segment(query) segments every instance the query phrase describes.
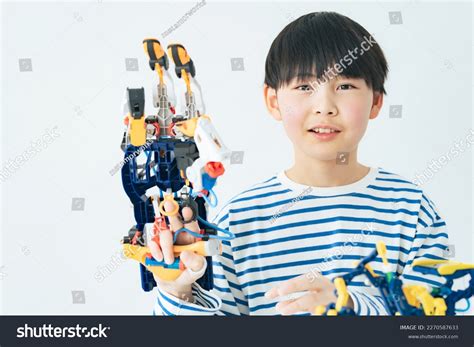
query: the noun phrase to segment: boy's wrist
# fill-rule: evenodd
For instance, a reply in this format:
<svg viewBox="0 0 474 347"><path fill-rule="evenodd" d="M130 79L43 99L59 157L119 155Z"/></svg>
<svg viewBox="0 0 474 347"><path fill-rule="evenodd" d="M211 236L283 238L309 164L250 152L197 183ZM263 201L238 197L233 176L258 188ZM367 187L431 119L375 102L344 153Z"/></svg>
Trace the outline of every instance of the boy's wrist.
<svg viewBox="0 0 474 347"><path fill-rule="evenodd" d="M162 290L178 299L189 302L194 302L194 298L192 292L192 285L188 285L190 286L178 286L180 287L172 286L162 286L161 288Z"/></svg>

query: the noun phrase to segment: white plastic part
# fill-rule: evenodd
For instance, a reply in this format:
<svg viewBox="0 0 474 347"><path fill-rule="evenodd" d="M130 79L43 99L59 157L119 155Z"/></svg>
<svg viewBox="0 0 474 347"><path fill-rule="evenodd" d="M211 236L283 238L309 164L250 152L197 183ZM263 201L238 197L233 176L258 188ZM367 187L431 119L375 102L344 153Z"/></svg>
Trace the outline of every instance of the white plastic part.
<svg viewBox="0 0 474 347"><path fill-rule="evenodd" d="M204 166L209 162L221 162L226 168L226 164L230 161L231 152L224 144L208 116L199 117L194 136L194 140L199 151L199 158L193 162L191 166L186 169L186 175L193 185L194 191L199 191L203 189L202 182L202 176L204 173Z"/></svg>
<svg viewBox="0 0 474 347"><path fill-rule="evenodd" d="M197 191L201 191L203 188L202 177L202 173L205 163L204 161L204 164L200 157L193 162L193 164L186 169L186 176L191 183L192 183L193 189L193 190Z"/></svg>
<svg viewBox="0 0 474 347"><path fill-rule="evenodd" d="M154 225L154 223L146 223L144 226L143 233L145 236L145 240L146 244L144 245L148 246L150 245L150 241L151 242L154 235L153 229Z"/></svg>
<svg viewBox="0 0 474 347"><path fill-rule="evenodd" d="M211 161L216 162L221 162L223 163L230 160L231 152L225 145L208 116L199 118L194 135L195 142L200 154L200 158L207 163Z"/></svg>

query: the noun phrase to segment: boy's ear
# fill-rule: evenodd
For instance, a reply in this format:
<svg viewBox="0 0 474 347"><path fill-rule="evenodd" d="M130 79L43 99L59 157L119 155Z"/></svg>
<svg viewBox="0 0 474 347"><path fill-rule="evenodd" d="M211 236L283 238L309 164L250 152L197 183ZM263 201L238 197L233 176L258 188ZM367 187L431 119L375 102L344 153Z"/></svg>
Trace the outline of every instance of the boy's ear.
<svg viewBox="0 0 474 347"><path fill-rule="evenodd" d="M378 115L382 107L383 103L383 93L381 92L374 92L373 97L373 102L369 117L369 119L375 119Z"/></svg>
<svg viewBox="0 0 474 347"><path fill-rule="evenodd" d="M272 88L265 84L264 85L264 90L263 88L264 96L264 100L268 111L273 118L278 121L281 121L282 119L279 107L278 102L276 91L276 90Z"/></svg>

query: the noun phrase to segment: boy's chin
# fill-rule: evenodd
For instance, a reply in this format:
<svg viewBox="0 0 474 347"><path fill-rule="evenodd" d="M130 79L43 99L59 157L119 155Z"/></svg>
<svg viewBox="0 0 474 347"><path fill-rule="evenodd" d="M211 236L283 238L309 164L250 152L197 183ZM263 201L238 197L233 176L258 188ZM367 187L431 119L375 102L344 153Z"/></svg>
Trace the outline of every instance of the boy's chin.
<svg viewBox="0 0 474 347"><path fill-rule="evenodd" d="M324 161L325 162L334 162L348 159L345 151L329 150L324 151L318 150L313 149L315 150L308 151L306 148L304 158L305 156L308 160L320 162Z"/></svg>

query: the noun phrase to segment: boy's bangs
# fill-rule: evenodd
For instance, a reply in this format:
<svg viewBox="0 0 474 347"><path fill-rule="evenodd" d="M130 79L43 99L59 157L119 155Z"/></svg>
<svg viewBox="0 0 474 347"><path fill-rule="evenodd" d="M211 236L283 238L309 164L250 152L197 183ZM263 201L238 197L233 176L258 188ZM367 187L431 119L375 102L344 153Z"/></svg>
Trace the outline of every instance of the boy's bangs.
<svg viewBox="0 0 474 347"><path fill-rule="evenodd" d="M277 84L277 88L284 87L294 80L298 82L304 82L310 80L315 80L323 82L333 78L338 74L334 67L337 63L341 66L338 71L343 71L338 75L354 78L363 78L367 73L367 66L364 66L364 56L357 57L357 55L353 53L358 59L353 59L350 54L357 46L353 44L359 40L355 37L349 37L347 32L339 33L331 31L325 35L313 35L321 32L317 30L311 35L294 35L294 33L289 33L288 37L282 41L281 54L280 59L274 61L275 72L280 78ZM370 80L366 82L370 85Z"/></svg>
<svg viewBox="0 0 474 347"><path fill-rule="evenodd" d="M379 46L371 40L369 49L364 50L362 44L371 38L369 33L361 26L348 18L335 13L313 13L301 17L286 26L273 42L267 56L265 67L265 83L269 86L276 89L286 86L293 82L308 82L323 83L339 75L351 78L362 78L370 88L386 93L383 86L388 70L386 60Z"/></svg>

